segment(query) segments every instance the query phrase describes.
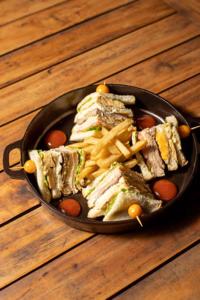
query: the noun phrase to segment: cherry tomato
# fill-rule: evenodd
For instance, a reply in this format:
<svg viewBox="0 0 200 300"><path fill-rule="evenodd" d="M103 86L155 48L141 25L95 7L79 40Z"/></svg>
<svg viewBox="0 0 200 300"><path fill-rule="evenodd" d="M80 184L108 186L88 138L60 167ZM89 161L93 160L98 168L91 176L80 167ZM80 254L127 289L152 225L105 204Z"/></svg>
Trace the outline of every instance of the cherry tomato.
<svg viewBox="0 0 200 300"><path fill-rule="evenodd" d="M136 122L139 128L142 129L149 128L155 126L157 122L156 123L156 119L152 116L150 115L144 115L140 117L138 117Z"/></svg>
<svg viewBox="0 0 200 300"><path fill-rule="evenodd" d="M185 125L181 125L178 127L178 131L181 138L185 138L189 136L191 132L191 130L189 126Z"/></svg>
<svg viewBox="0 0 200 300"><path fill-rule="evenodd" d="M81 207L78 201L74 199L66 199L62 200L59 204L59 208L64 212L70 216L74 216L75 217L79 215L81 210Z"/></svg>
<svg viewBox="0 0 200 300"><path fill-rule="evenodd" d="M60 130L52 130L48 132L45 138L45 142L48 147L51 148L55 148L65 144L67 139L67 138L64 132Z"/></svg>
<svg viewBox="0 0 200 300"><path fill-rule="evenodd" d="M176 197L176 196L178 192L177 186L171 181L166 179L163 179L156 181L153 186L153 191L155 194L155 195L159 197L159 199L166 201L169 201Z"/></svg>
<svg viewBox="0 0 200 300"><path fill-rule="evenodd" d="M143 212L141 206L138 204L132 204L128 209L128 213L131 218L135 219L135 218L140 216Z"/></svg>
<svg viewBox="0 0 200 300"><path fill-rule="evenodd" d="M36 166L34 162L35 161L29 160L27 160L24 165L24 168L25 172L30 173L30 174L35 172L36 170Z"/></svg>
<svg viewBox="0 0 200 300"><path fill-rule="evenodd" d="M104 84L101 84L97 86L96 91L96 92L105 93L109 93L110 92L108 86Z"/></svg>

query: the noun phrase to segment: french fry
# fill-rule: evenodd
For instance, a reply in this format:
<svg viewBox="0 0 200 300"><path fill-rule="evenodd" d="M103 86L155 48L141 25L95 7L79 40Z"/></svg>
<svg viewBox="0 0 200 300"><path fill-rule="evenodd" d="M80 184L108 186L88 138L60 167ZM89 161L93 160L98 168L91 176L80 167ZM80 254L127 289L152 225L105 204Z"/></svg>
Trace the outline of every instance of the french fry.
<svg viewBox="0 0 200 300"><path fill-rule="evenodd" d="M132 134L135 129L135 127L133 127L132 125L128 127L127 130L123 131L119 134L118 135L118 139L122 141L123 142L130 141Z"/></svg>
<svg viewBox="0 0 200 300"><path fill-rule="evenodd" d="M96 162L92 160L87 160L85 163L85 167L95 166L96 164Z"/></svg>
<svg viewBox="0 0 200 300"><path fill-rule="evenodd" d="M87 142L83 141L83 142L76 143L67 145L66 147L73 148L84 148L88 146L89 144Z"/></svg>
<svg viewBox="0 0 200 300"><path fill-rule="evenodd" d="M116 126L114 127L104 136L103 137L99 143L94 147L93 152L94 154L99 152L101 148L105 147L107 145L116 137L123 132L131 125L132 121L131 119L127 119L125 120Z"/></svg>
<svg viewBox="0 0 200 300"><path fill-rule="evenodd" d="M94 145L98 143L100 140L100 139L92 137L88 138L83 141L88 144L94 144Z"/></svg>
<svg viewBox="0 0 200 300"><path fill-rule="evenodd" d="M84 150L86 153L86 154L90 154L93 150L93 145L89 145L85 147Z"/></svg>
<svg viewBox="0 0 200 300"><path fill-rule="evenodd" d="M101 131L95 131L92 136L92 137L97 138L102 138L103 135Z"/></svg>
<svg viewBox="0 0 200 300"><path fill-rule="evenodd" d="M107 169L103 169L101 168L91 174L92 177L96 178L97 177L106 171L107 171Z"/></svg>
<svg viewBox="0 0 200 300"><path fill-rule="evenodd" d="M132 132L137 130L137 128L135 126L131 125L129 126L127 131L132 133Z"/></svg>
<svg viewBox="0 0 200 300"><path fill-rule="evenodd" d="M92 154L91 159L97 161L95 160L107 158L110 154L107 148L102 149L99 153L98 152L95 156L92 151Z"/></svg>
<svg viewBox="0 0 200 300"><path fill-rule="evenodd" d="M102 127L102 134L103 136L107 134L109 132L108 129L107 129L104 127Z"/></svg>
<svg viewBox="0 0 200 300"><path fill-rule="evenodd" d="M124 157L129 158L131 154L130 150L119 140L117 139L115 142L116 147L118 148L123 155Z"/></svg>
<svg viewBox="0 0 200 300"><path fill-rule="evenodd" d="M84 178L89 176L90 174L96 170L97 170L98 167L96 166L89 166L91 167L87 167L82 170L78 177L80 179L78 180L84 179Z"/></svg>
<svg viewBox="0 0 200 300"><path fill-rule="evenodd" d="M134 144L134 145L130 147L132 155L138 152L144 148L145 148L146 144L146 141L145 140L141 140L141 141L136 142L136 144Z"/></svg>
<svg viewBox="0 0 200 300"><path fill-rule="evenodd" d="M101 159L97 160L97 165L101 168L109 168L112 163L118 161L121 156L122 155L112 155L110 156L105 159Z"/></svg>
<svg viewBox="0 0 200 300"><path fill-rule="evenodd" d="M117 147L116 148L115 144L108 145L108 148L107 148L110 153L113 154L121 154L121 153Z"/></svg>
<svg viewBox="0 0 200 300"><path fill-rule="evenodd" d="M132 160L127 161L124 163L124 167L125 165L126 167L131 169L132 168L136 165L137 165L137 160L136 159L132 159Z"/></svg>

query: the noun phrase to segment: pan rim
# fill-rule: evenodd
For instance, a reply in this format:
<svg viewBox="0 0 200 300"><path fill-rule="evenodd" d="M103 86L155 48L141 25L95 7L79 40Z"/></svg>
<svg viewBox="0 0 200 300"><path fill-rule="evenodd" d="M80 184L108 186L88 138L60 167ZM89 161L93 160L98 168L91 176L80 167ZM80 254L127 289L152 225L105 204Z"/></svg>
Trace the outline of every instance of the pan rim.
<svg viewBox="0 0 200 300"><path fill-rule="evenodd" d="M70 222L70 221L82 224L93 225L109 226L114 225L114 226L119 225L127 225L135 223L136 225L137 221L135 219L131 219L118 221L105 221L86 218L83 219L69 216L63 213L50 203L47 203L42 197L33 185L30 179L25 172L25 177L32 190L37 197L43 204L60 217L65 220ZM179 200L180 200L183 195L186 191L191 183L197 168L198 153L197 148L197 141L194 133L191 133L192 139L194 155L194 160L192 165L190 174L188 175L187 182L183 188L173 200L169 201L166 205L162 207L158 210L150 214L141 216L141 220L145 222L146 220L155 218L171 207L173 205ZM44 106L42 108L34 117L30 122L26 129L26 130L22 139L21 152L28 151L24 147L25 141L31 126L40 115L40 114L44 113L44 109L62 97L70 93L76 92L80 90L83 90L87 88L92 87L96 88L98 84L91 84L89 85L83 86L79 88L74 89L64 93L54 99ZM139 91L149 94L168 105L170 108L183 118L184 122L189 126L190 126L186 118L182 114L182 113L178 111L174 105L158 94L146 89L135 86L124 84L120 84L108 83L107 85L112 88L113 87L129 88L136 89ZM24 163L23 159L24 155L21 155L21 163Z"/></svg>

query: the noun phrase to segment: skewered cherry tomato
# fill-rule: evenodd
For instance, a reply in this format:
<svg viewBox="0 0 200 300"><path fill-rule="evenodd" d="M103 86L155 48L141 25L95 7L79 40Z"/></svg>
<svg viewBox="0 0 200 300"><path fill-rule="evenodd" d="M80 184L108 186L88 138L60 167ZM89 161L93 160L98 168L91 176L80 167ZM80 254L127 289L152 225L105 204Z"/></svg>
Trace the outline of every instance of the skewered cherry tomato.
<svg viewBox="0 0 200 300"><path fill-rule="evenodd" d="M36 166L34 162L35 161L29 160L27 160L24 165L24 168L25 172L30 173L30 174L35 172L36 170Z"/></svg>
<svg viewBox="0 0 200 300"><path fill-rule="evenodd" d="M128 213L131 218L135 219L135 218L140 216L143 212L141 206L138 204L132 204L128 209Z"/></svg>
<svg viewBox="0 0 200 300"><path fill-rule="evenodd" d="M171 181L166 179L163 179L156 181L153 186L153 191L155 194L155 195L159 197L159 199L166 201L169 201L173 199L177 195L178 191L177 186Z"/></svg>
<svg viewBox="0 0 200 300"><path fill-rule="evenodd" d="M142 129L149 128L155 126L157 122L156 123L156 119L153 116L149 115L144 115L142 116L136 119L138 120L136 121L139 128Z"/></svg>
<svg viewBox="0 0 200 300"><path fill-rule="evenodd" d="M105 93L109 93L110 92L108 86L104 84L101 84L97 86L96 91L96 92Z"/></svg>
<svg viewBox="0 0 200 300"><path fill-rule="evenodd" d="M79 215L81 210L81 207L78 201L74 199L66 199L62 200L59 204L59 208L64 212L70 216L74 216L75 217Z"/></svg>
<svg viewBox="0 0 200 300"><path fill-rule="evenodd" d="M189 126L185 125L181 125L178 127L178 131L181 138L185 138L189 136L191 132L191 130Z"/></svg>
<svg viewBox="0 0 200 300"><path fill-rule="evenodd" d="M45 142L48 147L51 148L55 148L65 144L67 139L67 138L64 132L60 130L52 130L48 132L45 138Z"/></svg>

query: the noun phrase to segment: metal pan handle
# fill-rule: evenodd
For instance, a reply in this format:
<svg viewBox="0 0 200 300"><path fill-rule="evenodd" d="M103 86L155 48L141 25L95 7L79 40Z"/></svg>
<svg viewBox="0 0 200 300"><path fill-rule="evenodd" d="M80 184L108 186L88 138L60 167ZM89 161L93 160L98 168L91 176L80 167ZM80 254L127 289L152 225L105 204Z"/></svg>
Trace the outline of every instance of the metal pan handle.
<svg viewBox="0 0 200 300"><path fill-rule="evenodd" d="M11 178L18 179L24 179L25 177L24 171L22 170L14 170L10 169L9 160L9 155L12 150L17 148L21 149L21 140L19 140L17 141L6 146L6 147L3 154L3 166L5 171Z"/></svg>

